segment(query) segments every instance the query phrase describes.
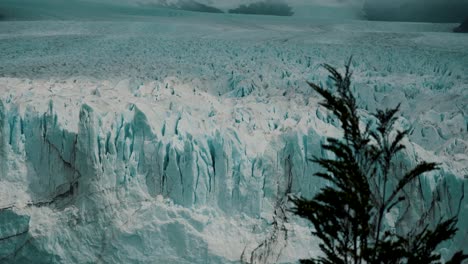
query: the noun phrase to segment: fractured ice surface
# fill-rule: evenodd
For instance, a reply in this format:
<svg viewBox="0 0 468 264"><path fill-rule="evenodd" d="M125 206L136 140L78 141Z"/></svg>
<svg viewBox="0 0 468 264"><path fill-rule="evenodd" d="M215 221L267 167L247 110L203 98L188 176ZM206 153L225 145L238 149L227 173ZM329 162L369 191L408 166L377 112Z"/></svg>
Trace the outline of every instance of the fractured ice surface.
<svg viewBox="0 0 468 264"><path fill-rule="evenodd" d="M459 204L467 174L467 103L468 69L467 36L440 32L451 25L353 22L338 24L325 21L268 18L246 20L233 17L208 16L195 22L192 17L162 18L131 22L3 22L0 31L0 188L0 257L2 261L21 263L160 263L237 263L263 254L267 262L289 262L319 254L306 222L284 213L288 192L311 197L324 183L311 175L320 168L306 160L314 155L323 155L320 145L327 136L340 136L336 121L318 105L319 99L305 84L307 80L329 85L319 65L325 62L340 66L349 55L354 54L355 91L364 116L378 107L392 107L402 102L401 126L414 127L402 164L408 166L423 159L442 163L442 171L421 177L421 189L415 190L414 200L439 195L447 202L438 204L442 213L450 214L460 209L460 232L454 241L444 245L446 254L463 246L467 238L468 199ZM393 212L385 217L390 227L402 218L416 218L420 207L408 212ZM266 247L254 249L267 240ZM273 223L283 228L275 231Z"/></svg>

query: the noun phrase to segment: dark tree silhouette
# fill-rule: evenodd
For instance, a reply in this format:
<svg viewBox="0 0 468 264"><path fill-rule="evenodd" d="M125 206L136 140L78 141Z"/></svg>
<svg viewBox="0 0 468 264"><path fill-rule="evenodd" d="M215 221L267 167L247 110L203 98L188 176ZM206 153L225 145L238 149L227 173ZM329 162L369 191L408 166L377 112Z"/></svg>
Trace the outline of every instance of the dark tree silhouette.
<svg viewBox="0 0 468 264"><path fill-rule="evenodd" d="M374 121L368 121L364 129L359 128L362 121L359 116L356 101L351 91L351 58L346 65L344 76L330 65L324 65L335 85L332 91L313 83L308 83L310 87L323 97L322 105L336 116L340 122L344 135L342 139L328 138L322 147L333 155L329 158L314 157L312 161L320 164L324 171L315 175L327 181L329 185L323 188L311 199L293 197L294 213L309 220L315 228L313 234L321 240L319 245L323 255L313 259L300 261L303 263L325 263L329 264L366 263L438 263L442 257L434 251L440 243L453 237L456 232L457 216L441 220L435 224L428 223L424 218L413 226L407 234L398 233L384 224L384 217L391 209L400 206L406 199L403 191L423 173L437 170L438 165L434 163L424 162L405 172L395 168L393 158L406 147L401 143L410 130L399 131L394 128L399 107L378 111L373 115ZM467 256L458 251L449 263L461 263Z"/></svg>

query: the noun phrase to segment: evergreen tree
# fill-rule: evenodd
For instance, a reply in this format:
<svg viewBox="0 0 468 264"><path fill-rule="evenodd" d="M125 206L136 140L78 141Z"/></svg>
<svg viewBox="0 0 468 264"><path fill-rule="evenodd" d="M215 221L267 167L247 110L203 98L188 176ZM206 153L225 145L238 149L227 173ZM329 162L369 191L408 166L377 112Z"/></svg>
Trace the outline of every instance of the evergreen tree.
<svg viewBox="0 0 468 264"><path fill-rule="evenodd" d="M379 110L374 114L374 122L368 121L364 129L359 128L361 122L355 98L351 91L351 58L345 68L344 76L330 65L324 65L335 85L334 89L329 90L313 83L307 83L323 98L322 105L337 117L341 124L344 135L342 139L330 138L321 146L334 157L316 157L311 160L319 164L324 170L315 175L330 183L324 187L311 199L296 197L292 199L294 205L293 212L311 222L315 229L312 234L319 238L323 255L309 260L301 260L301 263L345 264L350 263L440 263L441 257L435 250L440 243L453 237L456 232L457 216L441 220L435 224L425 223L424 218L419 222L406 234L402 234L384 225L384 216L394 208L399 206L406 200L404 190L421 175L438 169L438 163L422 162L413 168L403 173L393 166L396 155L406 147L401 143L410 130L397 131L395 127L399 106L391 109ZM468 257L461 252L457 252L449 263L460 263Z"/></svg>

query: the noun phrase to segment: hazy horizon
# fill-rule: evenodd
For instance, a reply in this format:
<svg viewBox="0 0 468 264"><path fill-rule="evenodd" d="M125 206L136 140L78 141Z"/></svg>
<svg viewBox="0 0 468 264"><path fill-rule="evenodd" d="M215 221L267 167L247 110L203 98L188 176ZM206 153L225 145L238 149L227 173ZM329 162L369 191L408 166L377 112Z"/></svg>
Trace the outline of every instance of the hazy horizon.
<svg viewBox="0 0 468 264"><path fill-rule="evenodd" d="M420 22L460 22L467 16L465 12L468 8L468 0L432 0L428 1L418 0L401 0L397 1L377 0L255 0L138 0L73 0L69 1L61 0L46 0L42 1L32 0L3 0L0 4L0 19L6 20L65 19L94 19L98 18L107 19L112 16L130 15L149 16L159 15L147 7L154 6L163 6L184 10L184 6L195 3L200 6L225 12L232 8L257 2L283 3L290 6L294 12L294 16L337 19L361 19Z"/></svg>

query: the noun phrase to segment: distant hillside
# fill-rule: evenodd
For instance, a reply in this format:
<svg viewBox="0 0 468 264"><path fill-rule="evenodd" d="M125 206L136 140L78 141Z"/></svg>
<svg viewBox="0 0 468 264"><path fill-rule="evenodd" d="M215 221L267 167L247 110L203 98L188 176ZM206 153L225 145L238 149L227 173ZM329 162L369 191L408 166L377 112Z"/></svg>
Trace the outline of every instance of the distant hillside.
<svg viewBox="0 0 468 264"><path fill-rule="evenodd" d="M468 33L468 17L464 20L465 21L461 23L458 27L454 29L454 32L464 33Z"/></svg>
<svg viewBox="0 0 468 264"><path fill-rule="evenodd" d="M263 2L258 2L247 5L240 5L239 7L229 10L229 13L242 14L249 14L264 15L287 16L291 16L295 13L292 11L292 7L282 2L277 2L265 1Z"/></svg>
<svg viewBox="0 0 468 264"><path fill-rule="evenodd" d="M454 0L450 1L433 0L421 1L415 1L397 0L391 1L367 0L365 1L364 8L365 17L370 20L391 21L425 22L444 23L452 23L461 21L466 17L466 13L468 9L468 1L458 1Z"/></svg>
<svg viewBox="0 0 468 264"><path fill-rule="evenodd" d="M93 1L83 0L75 0L71 1L59 0L0 0L0 20L81 20L85 19L98 20L112 20L135 19L135 17L172 16L180 10L184 10L198 12L220 13L224 12L217 8L206 5L194 0L166 1L161 1L157 3L145 4L140 4L136 2L130 3L126 3L123 1L111 1L97 0ZM189 15L197 15L195 12Z"/></svg>
<svg viewBox="0 0 468 264"><path fill-rule="evenodd" d="M180 0L172 4L160 4L160 6L179 10L183 10L197 12L218 13L224 13L223 11L215 7L210 6L196 1L194 0ZM161 3L164 3L164 1L161 1Z"/></svg>

